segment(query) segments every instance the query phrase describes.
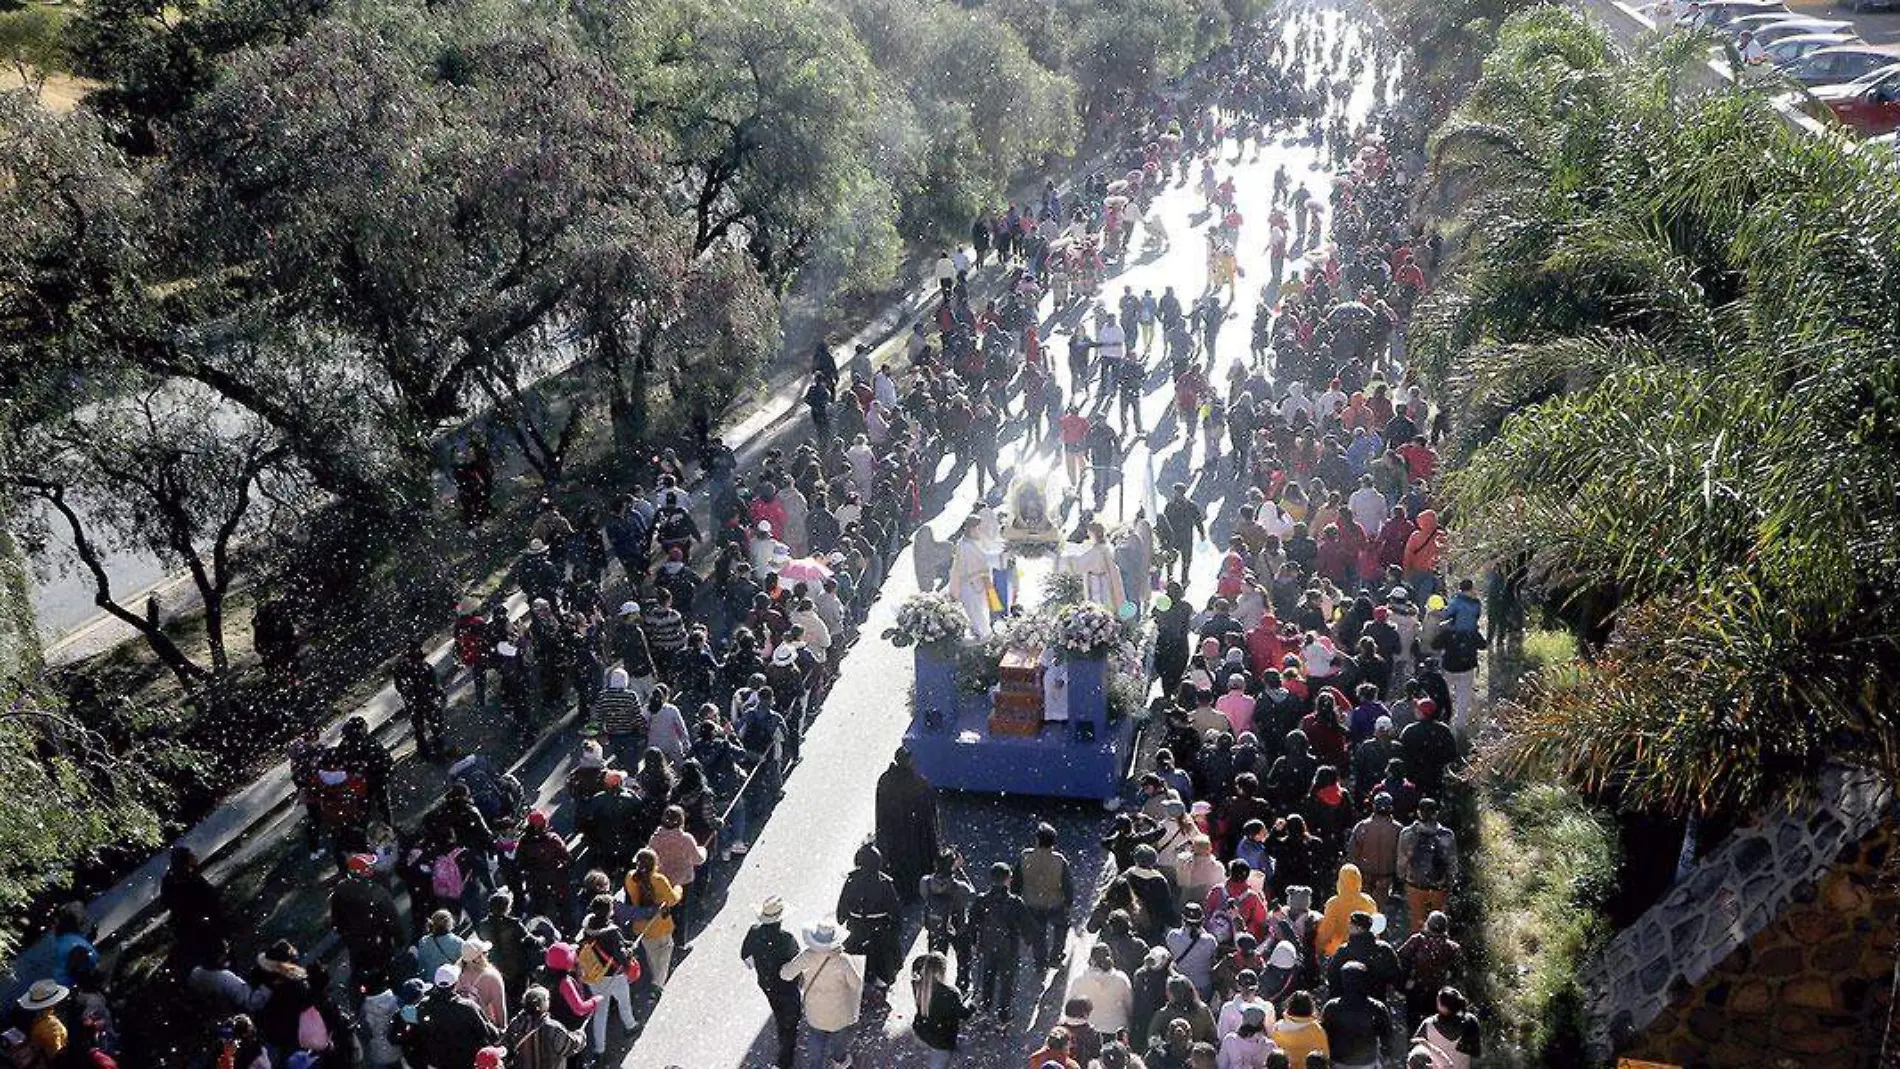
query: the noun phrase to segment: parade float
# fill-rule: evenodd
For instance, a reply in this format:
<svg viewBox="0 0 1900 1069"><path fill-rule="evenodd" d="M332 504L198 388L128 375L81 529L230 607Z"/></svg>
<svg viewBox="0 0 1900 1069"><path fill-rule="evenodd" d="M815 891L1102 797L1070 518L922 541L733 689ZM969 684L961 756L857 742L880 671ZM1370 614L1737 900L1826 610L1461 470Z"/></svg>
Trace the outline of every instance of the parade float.
<svg viewBox="0 0 1900 1069"><path fill-rule="evenodd" d="M956 550L969 563L961 582L955 562L945 591L915 594L899 608L895 626L884 636L896 645L913 647L916 667L911 723L903 741L920 772L938 789L1097 800L1111 807L1117 805L1147 682L1152 633L1136 600L1125 599L1115 553L1131 535L1119 530L1113 546L1099 536L1084 543L1057 542L1050 556L1021 563L1014 556L1016 546L983 548L982 523L974 516ZM967 576L980 575L978 561L1016 593L1018 569L1026 570L1041 589L1040 605L1032 611L994 595L993 586L972 597ZM1115 578L1112 600L1100 574L1102 560ZM1145 601L1145 570L1137 593ZM1027 491L1032 506L1040 491Z"/></svg>

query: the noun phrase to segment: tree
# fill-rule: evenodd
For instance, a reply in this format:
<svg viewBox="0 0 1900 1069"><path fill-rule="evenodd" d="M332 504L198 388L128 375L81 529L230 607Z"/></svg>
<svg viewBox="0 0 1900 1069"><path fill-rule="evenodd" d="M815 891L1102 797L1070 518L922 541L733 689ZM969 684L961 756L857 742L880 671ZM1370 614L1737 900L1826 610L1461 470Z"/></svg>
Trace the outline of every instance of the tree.
<svg viewBox="0 0 1900 1069"><path fill-rule="evenodd" d="M174 237L192 260L196 296L215 312L264 311L298 325L302 337L327 346L323 361L353 368L356 394L372 403L391 448L406 459L406 492L419 495L434 432L465 413L472 398L511 396L540 342L602 259L618 255L662 216L656 151L625 122L635 108L612 75L553 34L451 24L442 31L453 44L431 64L369 29L331 22L287 47L252 55L192 112L161 184L174 191L180 225Z"/></svg>
<svg viewBox="0 0 1900 1069"><path fill-rule="evenodd" d="M1706 43L1663 42L1621 67L1598 32L1565 10L1543 8L1507 20L1470 98L1434 140L1436 174L1466 193L1465 237L1446 282L1414 325L1415 349L1457 414L1465 463L1448 484L1461 512L1462 550L1475 564L1526 561L1548 596L1588 641L1583 659L1542 676L1500 714L1507 731L1486 747L1486 760L1509 772L1554 774L1629 807L1733 815L1809 789L1820 766L1842 760L1900 774L1900 727L1881 697L1900 677L1900 623L1883 583L1899 564L1900 440L1891 430L1900 399L1900 272L1886 251L1900 244L1900 181L1831 144L1794 135L1760 98L1737 92L1685 103L1676 89L1685 58Z"/></svg>
<svg viewBox="0 0 1900 1069"><path fill-rule="evenodd" d="M930 0L857 0L846 9L887 82L905 87L910 107L897 111L901 128L887 132L888 180L898 192L899 230L910 241L930 246L962 237L977 214L998 204L1010 182L1072 147L1075 127L1073 82L1039 65L1009 25L985 14Z"/></svg>
<svg viewBox="0 0 1900 1069"><path fill-rule="evenodd" d="M240 541L251 540L256 551L308 505L307 483L294 468L290 450L270 428L246 414L223 407L214 392L187 380L142 383L23 433L10 453L12 465L0 475L22 502L40 504L66 530L81 569L89 576L97 606L138 632L190 693L205 679L226 673L231 667L225 640L226 601L239 570L236 557ZM154 619L121 601L103 561L106 548L133 549L189 574L202 604L209 664L195 662Z"/></svg>
<svg viewBox="0 0 1900 1069"><path fill-rule="evenodd" d="M16 10L0 11L0 61L11 66L25 89L38 98L49 75L63 70L67 59L62 36L63 15L58 9L38 4L33 4Z"/></svg>
<svg viewBox="0 0 1900 1069"><path fill-rule="evenodd" d="M691 250L698 255L731 238L742 242L765 278L781 289L807 260L836 213L873 177L869 114L880 93L863 48L845 23L808 0L743 0L735 5L648 0L618 8L597 20L593 37L638 102L627 114L650 123L667 139L667 161L676 173L681 205L693 223Z"/></svg>
<svg viewBox="0 0 1900 1069"><path fill-rule="evenodd" d="M290 41L308 30L328 9L330 0L232 0L208 5L196 0L98 0L83 5L67 26L65 47L77 72L106 84L87 98L88 106L111 120L111 128L123 147L141 155L157 154L163 130L215 83L223 59L249 46Z"/></svg>
<svg viewBox="0 0 1900 1069"><path fill-rule="evenodd" d="M1098 129L1145 96L1163 80L1182 72L1194 56L1196 13L1186 0L1109 0L1105 3L1075 3L1070 6L1073 42L1070 53L1081 97L1084 129Z"/></svg>

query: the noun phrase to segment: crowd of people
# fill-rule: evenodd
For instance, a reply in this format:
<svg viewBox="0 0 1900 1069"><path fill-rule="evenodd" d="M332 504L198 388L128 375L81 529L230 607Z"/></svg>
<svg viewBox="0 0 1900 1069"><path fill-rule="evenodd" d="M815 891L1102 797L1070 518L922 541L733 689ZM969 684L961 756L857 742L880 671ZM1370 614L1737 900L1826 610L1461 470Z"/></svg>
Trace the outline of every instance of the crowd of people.
<svg viewBox="0 0 1900 1069"><path fill-rule="evenodd" d="M247 963L234 959L232 914L189 850L175 850L162 894L178 946L167 974L187 1008L176 1048L220 1067L564 1067L590 1062L635 1028L691 938L714 861L740 859L771 807L863 614L942 481L998 492L1004 441L1059 449L1077 501L1099 513L1118 484L1160 343L1174 433L1202 452L1200 485L1176 484L1158 511L1154 732L1139 779L1140 807L1114 818L1099 845L1112 859L1099 886L1080 879L1049 825L1015 856L976 870L936 840L931 790L900 753L879 787L879 825L829 918L792 932L781 900L764 901L742 953L773 1011L780 1065L845 1063L857 1023L905 974L900 932L914 910L929 947L908 965L916 1034L934 1067L954 1061L972 1020L1008 1028L1021 975L1060 968L1078 915L1089 936L1059 1024L1038 1038L1030 1069L1468 1067L1482 1031L1455 984L1463 961L1445 912L1460 853L1442 814L1473 708L1483 607L1470 581L1445 583L1434 491L1442 419L1404 359L1403 331L1437 250L1405 217L1416 129L1375 74L1370 114L1352 122L1348 87L1394 62L1391 41L1321 31L1311 11L1266 24L1124 142L1116 168L983 218L935 268L940 293L893 361L817 346L805 397L815 434L740 475L735 454L717 443L692 466L669 450L654 460L655 482L574 512L542 500L505 588L458 605L447 674L415 648L393 670L420 757L443 765L447 791L412 827L399 822L389 794L395 758L360 718L331 746L310 731L289 752L312 857L335 865L326 918L344 963L278 939ZM31 988L9 1042L18 1065L116 1065L112 1011L80 913L61 919L57 974ZM574 714L583 740L559 803L578 840L450 722L448 692L457 672L526 739ZM1200 184L1209 270L1201 290L1102 291L1145 220L1152 252L1170 240L1150 205L1175 180ZM1307 141L1334 172L1326 198L1277 171L1264 238L1248 229L1223 168L1281 137ZM1216 349L1241 279L1237 249L1264 240L1270 263L1244 355ZM1188 599L1194 548L1208 537L1210 487L1235 507L1211 598ZM465 523L492 524L492 462L470 454L455 469ZM1042 334L1048 311L1066 328L1067 390Z"/></svg>
<svg viewBox="0 0 1900 1069"><path fill-rule="evenodd" d="M912 1031L934 1067L954 1063L977 1025L1008 1032L1021 980L1041 989L1062 964L1076 914L1087 964L1072 975L1059 1023L1031 1042L1030 1069L1469 1067L1482 1052L1482 1027L1458 984L1466 966L1447 911L1461 862L1457 835L1440 817L1458 786L1484 637L1483 604L1469 578L1447 583L1441 556L1447 535L1433 504L1443 418L1405 362L1403 332L1438 249L1407 223L1405 155L1418 133L1378 90L1366 121L1349 122L1346 85L1390 61L1391 42L1322 37L1314 19L1294 15L1207 86L1201 107L1167 109L1127 149L1127 177L976 223L971 242L939 263L943 365L919 328L918 383L948 383L921 412L977 471L996 481L997 423L1020 400L1027 447L1058 437L1070 486L1099 511L1119 475L1124 433L1143 434L1141 404L1157 334L1172 377L1174 432L1205 445L1202 484L1235 507L1213 592L1196 612L1187 595L1194 549L1212 525L1195 487L1175 484L1155 523L1163 549L1154 608L1157 743L1139 779L1141 805L1114 818L1099 845L1112 858L1100 887L1081 886L1050 825L1018 854L969 871L961 854L899 830L929 825L927 793L902 753L879 784L877 841L862 848L834 912L792 935L781 899L766 901L742 951L777 1021L778 1064L845 1065L861 1015L883 1009L902 969L901 929L916 916L927 948L911 960ZM1067 404L1031 310L1052 293L1057 307L1098 273L1093 258L1126 258L1145 190L1199 167L1211 268L1200 297L1132 291L1070 327ZM1275 136L1304 132L1336 172L1325 200L1276 173L1267 233L1269 261L1247 359L1221 360L1216 345L1235 282L1231 253L1244 225L1217 164ZM995 251L1004 298L971 315L967 279Z"/></svg>

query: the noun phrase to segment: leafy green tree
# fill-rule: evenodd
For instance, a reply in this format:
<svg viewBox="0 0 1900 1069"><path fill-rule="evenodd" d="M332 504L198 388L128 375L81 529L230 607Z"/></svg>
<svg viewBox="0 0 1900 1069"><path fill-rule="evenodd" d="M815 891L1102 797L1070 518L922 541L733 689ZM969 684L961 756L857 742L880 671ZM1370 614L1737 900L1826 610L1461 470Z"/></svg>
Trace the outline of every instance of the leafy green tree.
<svg viewBox="0 0 1900 1069"><path fill-rule="evenodd" d="M1081 109L1085 129L1097 129L1127 109L1166 79L1180 73L1196 57L1196 9L1186 0L1107 0L1101 3L1072 3L1069 7L1073 40L1069 53L1081 99Z"/></svg>
<svg viewBox="0 0 1900 1069"><path fill-rule="evenodd" d="M76 72L106 84L88 97L87 105L111 119L113 131L129 149L145 156L158 152L162 129L186 110L215 83L223 59L249 46L290 41L308 30L329 9L329 0L227 0L207 5L198 0L89 0L67 24L66 48Z"/></svg>
<svg viewBox="0 0 1900 1069"><path fill-rule="evenodd" d="M36 97L42 92L47 76L65 70L67 58L62 29L66 17L60 9L36 3L14 10L0 11L0 62L11 66L25 89Z"/></svg>
<svg viewBox="0 0 1900 1069"><path fill-rule="evenodd" d="M409 486L418 486L435 430L464 415L475 397L509 396L538 352L586 281L626 276L602 265L663 226L657 151L625 122L635 107L611 73L556 36L504 28L444 26L451 47L432 58L396 49L379 32L332 22L288 46L251 55L191 113L161 181L178 206L175 238L199 282L192 291L211 310L268 308L329 345L324 361L354 369L357 392L372 401L389 448L408 458Z"/></svg>
<svg viewBox="0 0 1900 1069"><path fill-rule="evenodd" d="M596 48L615 69L633 100L625 113L644 129L664 137L666 161L677 179L670 185L692 225L691 249L697 255L731 239L741 243L773 286L782 287L813 253L816 240L861 187L872 182L869 103L878 99L872 70L849 25L809 0L743 0L735 4L646 0L582 17Z"/></svg>
<svg viewBox="0 0 1900 1069"><path fill-rule="evenodd" d="M1008 183L1072 148L1075 126L1072 82L1037 63L1016 32L984 11L973 12L934 0L857 0L846 9L887 81L906 88L910 107L899 112L911 127L892 147L889 179L898 193L900 232L910 241L928 245L962 237L976 214L1002 200Z"/></svg>

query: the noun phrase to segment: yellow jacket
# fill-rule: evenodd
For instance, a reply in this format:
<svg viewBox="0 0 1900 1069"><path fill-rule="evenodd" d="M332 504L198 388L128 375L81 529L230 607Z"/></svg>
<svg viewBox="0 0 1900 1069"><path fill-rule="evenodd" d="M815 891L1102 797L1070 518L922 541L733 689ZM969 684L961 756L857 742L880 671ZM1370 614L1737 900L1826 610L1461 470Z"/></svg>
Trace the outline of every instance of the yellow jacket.
<svg viewBox="0 0 1900 1069"><path fill-rule="evenodd" d="M1345 943L1350 933L1350 916L1357 911L1375 914L1380 911L1376 902L1362 891L1362 874L1356 865L1348 863L1340 867L1337 883L1337 893L1326 902L1315 936L1320 962L1328 961L1338 948Z"/></svg>
<svg viewBox="0 0 1900 1069"><path fill-rule="evenodd" d="M682 900L680 888L657 870L650 875L652 898L648 898L634 872L630 870L624 880L624 892L627 903L633 907L662 907L662 911L647 921L631 921L626 927L627 934L634 938L666 939L673 934L675 923L670 910Z"/></svg>
<svg viewBox="0 0 1900 1069"><path fill-rule="evenodd" d="M1308 1053L1317 1051L1330 1057L1330 1045L1329 1038L1323 1028L1313 1016L1300 1017L1289 1015L1282 1018L1272 1029L1271 1036L1274 1043L1288 1055L1288 1063L1293 1066L1305 1066Z"/></svg>

